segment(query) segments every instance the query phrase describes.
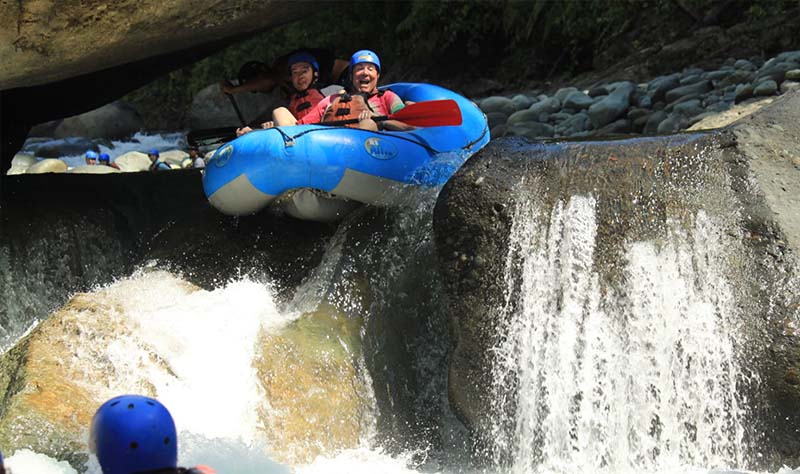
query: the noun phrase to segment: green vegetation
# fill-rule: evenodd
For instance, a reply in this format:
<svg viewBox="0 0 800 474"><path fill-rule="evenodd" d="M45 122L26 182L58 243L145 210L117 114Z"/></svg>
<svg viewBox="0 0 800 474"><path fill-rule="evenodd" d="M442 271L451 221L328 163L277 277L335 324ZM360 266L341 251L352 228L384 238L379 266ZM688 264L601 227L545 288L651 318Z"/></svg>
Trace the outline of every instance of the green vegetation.
<svg viewBox="0 0 800 474"><path fill-rule="evenodd" d="M285 52L303 46L331 48L343 59L357 49L370 48L379 52L384 63L384 80L424 80L443 83L466 82L480 78L493 78L512 88L562 74L573 74L591 69L600 53L612 61L641 48L655 44L662 44L703 25L729 25L768 18L778 18L798 7L798 0L513 0L447 1L414 0L398 2L334 2L312 17L261 33L188 67L176 71L128 95L125 99L135 105L155 129L185 123L185 113L194 94L207 85L236 76L240 65L253 59L268 63Z"/></svg>

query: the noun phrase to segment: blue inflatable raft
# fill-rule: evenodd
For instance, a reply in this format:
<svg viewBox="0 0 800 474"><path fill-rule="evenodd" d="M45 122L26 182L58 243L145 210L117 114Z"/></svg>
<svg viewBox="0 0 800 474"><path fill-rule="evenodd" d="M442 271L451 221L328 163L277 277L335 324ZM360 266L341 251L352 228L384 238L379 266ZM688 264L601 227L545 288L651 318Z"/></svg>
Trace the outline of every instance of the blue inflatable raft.
<svg viewBox="0 0 800 474"><path fill-rule="evenodd" d="M358 203L381 204L388 190L402 186L437 186L446 182L468 157L488 143L490 138L486 116L473 102L453 92L437 86L425 84L399 83L386 86L406 101L419 102L452 98L458 103L463 120L461 126L443 126L420 128L405 132L374 132L351 128L316 125L302 125L254 131L228 143L216 150L206 166L203 179L204 191L211 204L225 214L234 215L252 214L271 204L280 206L292 216L312 220L334 220Z"/></svg>

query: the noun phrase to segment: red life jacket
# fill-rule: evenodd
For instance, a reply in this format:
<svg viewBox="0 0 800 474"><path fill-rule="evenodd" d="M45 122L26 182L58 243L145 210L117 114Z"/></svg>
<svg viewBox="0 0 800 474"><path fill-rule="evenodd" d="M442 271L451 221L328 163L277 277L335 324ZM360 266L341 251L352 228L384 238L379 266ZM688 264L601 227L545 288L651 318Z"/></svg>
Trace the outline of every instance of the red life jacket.
<svg viewBox="0 0 800 474"><path fill-rule="evenodd" d="M323 117L322 122L326 122L351 119L357 119L361 112L366 111L374 111L368 104L363 95L357 94L342 93L332 100L331 105L327 108ZM352 128L357 127L358 123L344 125Z"/></svg>
<svg viewBox="0 0 800 474"><path fill-rule="evenodd" d="M310 88L302 92L296 92L291 95L290 101L288 109L298 120L310 113L319 102L326 97L316 88Z"/></svg>

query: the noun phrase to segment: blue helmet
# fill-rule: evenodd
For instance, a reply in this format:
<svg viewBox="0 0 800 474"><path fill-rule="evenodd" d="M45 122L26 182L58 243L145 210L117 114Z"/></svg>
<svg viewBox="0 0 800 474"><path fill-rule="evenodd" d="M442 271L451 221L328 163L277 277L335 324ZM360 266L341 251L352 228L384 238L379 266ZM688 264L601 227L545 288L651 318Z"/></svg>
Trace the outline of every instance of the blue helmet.
<svg viewBox="0 0 800 474"><path fill-rule="evenodd" d="M379 58L377 54L370 50L360 50L353 54L350 61L350 67L351 73L353 68L356 64L363 63L370 63L374 64L377 68L379 73L381 72L381 64Z"/></svg>
<svg viewBox="0 0 800 474"><path fill-rule="evenodd" d="M104 162L110 162L110 155L106 153L100 153L99 156L99 161Z"/></svg>
<svg viewBox="0 0 800 474"><path fill-rule="evenodd" d="M92 150L88 150L85 154L85 158L88 159L98 159L98 153Z"/></svg>
<svg viewBox="0 0 800 474"><path fill-rule="evenodd" d="M158 150L156 149L151 149L146 153L149 155L155 155L156 157L160 157L160 154Z"/></svg>
<svg viewBox="0 0 800 474"><path fill-rule="evenodd" d="M319 67L318 63L316 59L313 55L308 52L304 51L300 51L290 55L287 62L288 64L289 72L291 75L291 69L292 65L302 62L309 63L316 72L319 72Z"/></svg>
<svg viewBox="0 0 800 474"><path fill-rule="evenodd" d="M168 410L158 401L148 397L137 395L123 395L109 400L99 407L91 422L90 448L96 455L104 474L129 474L138 472L173 468L177 468L177 435L174 422Z"/></svg>

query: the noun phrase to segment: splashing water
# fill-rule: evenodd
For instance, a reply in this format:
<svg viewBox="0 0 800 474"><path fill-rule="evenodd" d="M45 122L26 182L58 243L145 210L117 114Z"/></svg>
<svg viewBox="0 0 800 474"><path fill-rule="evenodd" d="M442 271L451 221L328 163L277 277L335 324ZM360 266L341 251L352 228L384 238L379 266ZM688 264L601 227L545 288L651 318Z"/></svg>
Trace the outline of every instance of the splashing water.
<svg viewBox="0 0 800 474"><path fill-rule="evenodd" d="M694 465L721 468L744 465L746 448L743 442L744 413L734 387L743 379L736 362L733 317L736 307L723 271L724 241L713 220L701 211L695 216L693 228L685 231L675 222L667 222L671 232L663 242L635 242L628 245L623 262L624 286L615 293L602 287L594 262L597 228L594 199L589 196L574 196L556 206L546 224L533 202L521 205L516 214L508 266L521 265L521 283L508 276L507 337L498 345L495 372L497 408L500 413L512 414L493 427L498 464L511 464L511 472L655 472L691 470Z"/></svg>

